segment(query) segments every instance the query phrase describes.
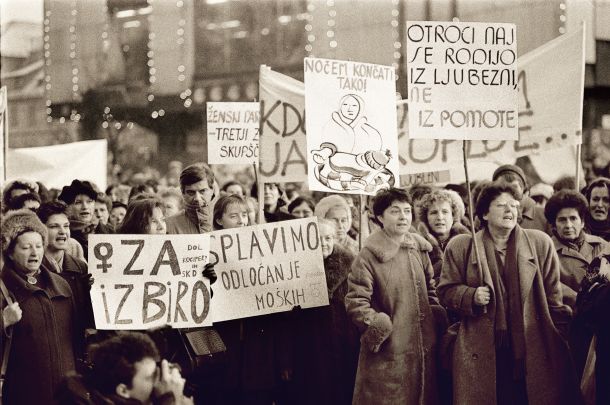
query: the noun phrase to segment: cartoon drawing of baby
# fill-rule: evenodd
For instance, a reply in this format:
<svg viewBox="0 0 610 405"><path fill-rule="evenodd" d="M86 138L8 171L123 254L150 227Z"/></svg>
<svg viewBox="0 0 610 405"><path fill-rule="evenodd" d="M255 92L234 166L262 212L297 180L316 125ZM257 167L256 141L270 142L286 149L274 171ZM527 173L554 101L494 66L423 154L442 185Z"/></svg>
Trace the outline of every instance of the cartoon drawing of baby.
<svg viewBox="0 0 610 405"><path fill-rule="evenodd" d="M320 145L320 149L312 151L314 161L317 165L314 170L314 176L323 184L329 188L336 190L360 190L371 194L382 188L391 187L395 181L394 176L386 167L392 157L389 150L383 150L383 144L380 132L368 123L364 111L364 101L360 96L353 94L346 94L340 99L339 110L332 112L330 121L323 127L323 137L325 141Z"/></svg>

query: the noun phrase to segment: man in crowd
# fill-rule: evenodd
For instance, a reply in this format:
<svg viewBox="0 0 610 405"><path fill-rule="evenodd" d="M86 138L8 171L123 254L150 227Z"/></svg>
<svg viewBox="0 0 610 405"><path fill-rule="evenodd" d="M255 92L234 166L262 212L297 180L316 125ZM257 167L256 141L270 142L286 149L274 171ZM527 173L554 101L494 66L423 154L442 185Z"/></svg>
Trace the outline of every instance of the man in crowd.
<svg viewBox="0 0 610 405"><path fill-rule="evenodd" d="M211 231L212 227L211 202L215 195L214 188L214 174L207 164L203 163L196 163L185 168L180 175L180 185L185 208L178 213L166 219L167 231L168 234L197 234Z"/></svg>
<svg viewBox="0 0 610 405"><path fill-rule="evenodd" d="M159 362L160 355L154 343L150 337L142 333L134 332L125 332L100 343L92 352L92 367L89 375L83 377L74 375L67 377L62 388L58 394L59 403L73 405L79 404L96 405L136 405L145 404L150 405L193 404L193 399L186 397L183 393L185 382L176 366L169 364L166 359Z"/></svg>

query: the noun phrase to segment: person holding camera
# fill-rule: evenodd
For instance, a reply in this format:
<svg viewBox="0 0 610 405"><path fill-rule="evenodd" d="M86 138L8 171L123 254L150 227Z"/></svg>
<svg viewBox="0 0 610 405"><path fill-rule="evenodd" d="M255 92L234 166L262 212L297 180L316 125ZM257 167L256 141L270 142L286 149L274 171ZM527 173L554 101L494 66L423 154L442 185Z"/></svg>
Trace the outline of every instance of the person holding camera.
<svg viewBox="0 0 610 405"><path fill-rule="evenodd" d="M60 404L74 405L193 405L193 398L184 396L185 379L181 376L180 367L164 359L159 361L160 357L157 347L148 335L138 332L123 332L98 344L92 351L92 366L85 376L69 375L65 380L56 398Z"/></svg>

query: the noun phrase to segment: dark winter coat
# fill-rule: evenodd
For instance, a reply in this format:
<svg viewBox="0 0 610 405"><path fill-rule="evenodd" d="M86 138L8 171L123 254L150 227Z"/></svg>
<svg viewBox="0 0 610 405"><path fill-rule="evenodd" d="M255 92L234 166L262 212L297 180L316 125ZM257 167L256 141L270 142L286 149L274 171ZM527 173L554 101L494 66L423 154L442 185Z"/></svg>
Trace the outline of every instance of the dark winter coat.
<svg viewBox="0 0 610 405"><path fill-rule="evenodd" d="M298 324L295 336L296 341L294 378L299 394L293 403L306 405L313 404L322 405L326 404L331 405L351 404L358 359L358 331L347 315L344 302L347 291L347 279L355 255L335 244L333 251L324 261L329 300L329 306L305 309L298 312Z"/></svg>
<svg viewBox="0 0 610 405"><path fill-rule="evenodd" d="M560 263L549 236L537 230L522 229L517 225L517 261L520 281L526 353L525 363L527 396L531 405L575 405L581 403L576 379L566 343L559 333L557 327L565 325L571 316L571 309L563 304L560 283ZM462 318L453 353L454 405L496 404L496 354L494 330L495 318L495 297L492 279L483 247L482 230L476 234L482 266L478 266L470 235L460 235L450 241L445 251L440 283L437 289L441 302L447 307L459 312ZM476 288L483 285L490 287L492 299L484 312L481 307L475 305L473 299Z"/></svg>
<svg viewBox="0 0 610 405"><path fill-rule="evenodd" d="M520 206L519 225L525 229L536 229L544 232L552 236L552 229L549 223L548 223L544 214L544 208L536 204L536 203L530 196L524 196L520 202Z"/></svg>
<svg viewBox="0 0 610 405"><path fill-rule="evenodd" d="M375 354L366 344L361 344L353 401L354 404L389 405L402 404L417 405L433 405L437 403L435 357L436 332L431 306L438 304L431 281L433 272L428 253L433 248L424 238L416 234L407 234L400 245L380 229L370 235L356 260L348 277L348 291L345 301L348 315L361 331L365 332L372 319L383 313L389 316L392 323L391 333Z"/></svg>
<svg viewBox="0 0 610 405"><path fill-rule="evenodd" d="M552 237L554 245L559 257L561 264L561 276L560 278L564 303L574 309L576 301L577 294L588 267L592 260L603 252L608 247L608 243L598 236L591 235L584 233L584 242L582 246L578 251L561 242L556 236Z"/></svg>
<svg viewBox="0 0 610 405"><path fill-rule="evenodd" d="M42 267L38 278L47 286L43 289L28 283L6 262L0 276L22 309L22 319L11 327L12 341L3 396L3 403L13 405L51 404L55 392L65 374L75 369L74 344L75 340L73 327L75 320L72 292L67 282L59 276Z"/></svg>

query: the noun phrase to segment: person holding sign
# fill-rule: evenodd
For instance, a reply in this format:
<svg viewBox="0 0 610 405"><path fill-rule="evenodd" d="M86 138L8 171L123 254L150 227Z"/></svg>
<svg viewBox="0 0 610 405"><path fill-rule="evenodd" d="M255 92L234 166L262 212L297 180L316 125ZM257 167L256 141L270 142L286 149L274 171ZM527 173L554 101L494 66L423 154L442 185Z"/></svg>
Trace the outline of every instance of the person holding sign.
<svg viewBox="0 0 610 405"><path fill-rule="evenodd" d="M461 320L453 351L453 404L458 405L485 404L531 404L576 405L582 402L567 344L559 331L565 332L572 312L568 306L563 304L560 282L560 263L550 237L539 230L523 229L517 224L519 211L519 191L512 186L502 183L492 183L482 190L477 201L475 212L481 222L482 230L476 233L476 245L471 235L458 235L450 241L445 251L438 292L441 302L449 309L459 313ZM479 247L480 265L476 258L475 245Z"/></svg>
<svg viewBox="0 0 610 405"><path fill-rule="evenodd" d="M6 336L11 336L11 341L6 378L3 388L2 401L7 404L53 404L53 395L62 378L66 373L75 369L75 305L72 291L68 283L61 277L42 266L42 262L47 241L47 230L34 213L26 209L7 213L2 220L1 232L4 266L0 275L15 304L2 307L2 313L5 324L2 333L7 333L3 339L3 349Z"/></svg>
<svg viewBox="0 0 610 405"><path fill-rule="evenodd" d="M373 201L373 214L381 228L370 235L352 267L352 271L348 277L348 291L345 300L348 315L362 332L360 354L353 399L353 404L393 405L398 404L422 404L433 405L438 403L435 358L436 335L433 311L439 313L444 312L436 297L432 283L433 270L428 254L433 247L421 236L409 232L412 220L412 208L410 196L404 190L392 188L378 192Z"/></svg>

